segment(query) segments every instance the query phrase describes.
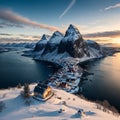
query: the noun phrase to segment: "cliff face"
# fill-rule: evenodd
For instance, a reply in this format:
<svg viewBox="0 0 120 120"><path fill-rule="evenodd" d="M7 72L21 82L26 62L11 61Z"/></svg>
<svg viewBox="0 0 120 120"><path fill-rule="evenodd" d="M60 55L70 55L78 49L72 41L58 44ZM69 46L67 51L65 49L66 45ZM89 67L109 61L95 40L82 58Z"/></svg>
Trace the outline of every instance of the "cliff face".
<svg viewBox="0 0 120 120"><path fill-rule="evenodd" d="M68 28L68 30L67 30L65 35L63 39L62 39L58 48L58 54L60 53L67 52L69 53L71 57L77 57L79 58L84 56L84 55L88 56L90 55L88 51L87 45L83 39L82 36L76 27L72 25L71 24Z"/></svg>
<svg viewBox="0 0 120 120"><path fill-rule="evenodd" d="M52 57L54 54L54 56L63 54L67 54L67 56L75 58L90 57L97 57L102 55L102 51L100 45L93 41L85 41L82 37L82 36L79 31L74 25L70 25L67 30L66 29L65 35L64 35L58 31L54 32L52 36L48 38L46 35L43 35L43 36L40 41L36 44L34 51L42 51L41 55L39 55L43 57L49 54L49 57L51 53Z"/></svg>
<svg viewBox="0 0 120 120"><path fill-rule="evenodd" d="M39 40L34 49L34 51L39 51L43 49L43 47L44 49L46 45L50 36L43 34L43 35L40 41Z"/></svg>
<svg viewBox="0 0 120 120"><path fill-rule="evenodd" d="M46 54L50 52L50 53L57 49L59 45L61 40L63 37L62 33L61 33L58 31L54 32L53 34L47 43L42 54L42 55Z"/></svg>

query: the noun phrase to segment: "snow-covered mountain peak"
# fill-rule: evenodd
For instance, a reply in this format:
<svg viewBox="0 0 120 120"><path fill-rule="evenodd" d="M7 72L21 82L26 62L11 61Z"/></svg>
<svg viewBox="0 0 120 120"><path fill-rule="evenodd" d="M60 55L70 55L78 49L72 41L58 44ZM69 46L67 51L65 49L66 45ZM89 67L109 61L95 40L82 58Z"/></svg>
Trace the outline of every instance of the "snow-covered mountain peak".
<svg viewBox="0 0 120 120"><path fill-rule="evenodd" d="M43 35L40 40L39 40L37 44L46 44L47 42L50 38L50 36L45 34L43 34Z"/></svg>
<svg viewBox="0 0 120 120"><path fill-rule="evenodd" d="M57 31L55 32L54 32L49 41L51 43L59 43L62 38L63 38L63 34L58 31Z"/></svg>
<svg viewBox="0 0 120 120"><path fill-rule="evenodd" d="M63 34L61 32L57 31L55 31L52 36L51 38L53 38L57 36L58 37L63 37Z"/></svg>
<svg viewBox="0 0 120 120"><path fill-rule="evenodd" d="M48 40L49 38L49 36L45 34L43 34L42 38L41 36L41 41L44 40Z"/></svg>
<svg viewBox="0 0 120 120"><path fill-rule="evenodd" d="M43 34L43 35L39 41L37 43L34 49L34 51L39 51L43 49L46 45L48 41L50 38L50 36L45 34Z"/></svg>
<svg viewBox="0 0 120 120"><path fill-rule="evenodd" d="M79 31L74 25L70 24L66 32L65 37L70 36L75 36L76 35L80 37L81 35Z"/></svg>
<svg viewBox="0 0 120 120"><path fill-rule="evenodd" d="M50 56L52 53L52 57L54 52L54 56L61 54L66 54L66 52L70 56L74 58L78 58L91 57L102 56L102 51L100 46L96 42L90 41L85 42L83 38L82 37L82 36L79 31L74 25L70 24L66 32L65 36L63 36L63 34L58 31L54 32L52 36L51 36L49 40L46 40L46 36L44 34L42 38L42 39L44 39L39 41L41 42L36 44L35 49L34 51L38 51L43 50L41 53L42 57L49 54Z"/></svg>

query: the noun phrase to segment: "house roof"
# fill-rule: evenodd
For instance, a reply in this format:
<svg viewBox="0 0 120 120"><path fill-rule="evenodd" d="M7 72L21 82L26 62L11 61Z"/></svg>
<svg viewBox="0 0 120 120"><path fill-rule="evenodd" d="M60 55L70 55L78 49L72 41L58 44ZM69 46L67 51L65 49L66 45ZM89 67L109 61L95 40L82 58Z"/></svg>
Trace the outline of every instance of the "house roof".
<svg viewBox="0 0 120 120"><path fill-rule="evenodd" d="M37 86L34 88L34 92L40 93L42 95L44 93L45 89L46 88L44 88Z"/></svg>
<svg viewBox="0 0 120 120"><path fill-rule="evenodd" d="M42 95L44 92L48 87L46 84L37 83L39 84L34 88L34 92L36 92Z"/></svg>
<svg viewBox="0 0 120 120"><path fill-rule="evenodd" d="M45 88L45 90L48 86L44 84L38 83L37 87L38 86L42 88Z"/></svg>

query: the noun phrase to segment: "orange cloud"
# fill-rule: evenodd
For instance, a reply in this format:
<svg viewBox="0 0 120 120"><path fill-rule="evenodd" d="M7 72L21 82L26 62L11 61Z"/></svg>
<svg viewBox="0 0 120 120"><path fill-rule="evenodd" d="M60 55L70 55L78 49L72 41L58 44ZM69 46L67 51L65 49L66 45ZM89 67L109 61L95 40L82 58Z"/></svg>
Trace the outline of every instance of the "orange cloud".
<svg viewBox="0 0 120 120"><path fill-rule="evenodd" d="M105 37L103 38L107 37L112 38L120 37L120 30L117 30L113 31L107 31L94 33L88 34L86 34L82 35L86 38L96 38Z"/></svg>
<svg viewBox="0 0 120 120"><path fill-rule="evenodd" d="M27 25L40 28L43 29L49 30L50 31L54 31L58 30L58 28L54 26L52 26L45 24L41 24L35 21L33 21L16 13L10 10L2 9L0 9L0 19L4 21L5 23L6 21L10 23L15 23L12 25L16 24L14 25L22 25L20 24L25 25ZM1 23L1 27L2 29L2 25Z"/></svg>

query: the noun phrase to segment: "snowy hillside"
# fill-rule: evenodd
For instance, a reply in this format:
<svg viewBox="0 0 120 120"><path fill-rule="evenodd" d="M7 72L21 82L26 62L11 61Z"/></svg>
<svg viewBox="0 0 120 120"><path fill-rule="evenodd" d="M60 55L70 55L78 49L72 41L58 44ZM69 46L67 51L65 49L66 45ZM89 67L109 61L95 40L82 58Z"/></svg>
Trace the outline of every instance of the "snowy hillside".
<svg viewBox="0 0 120 120"><path fill-rule="evenodd" d="M52 98L45 102L41 102L31 98L28 100L23 99L20 95L20 93L22 89L14 88L7 90L0 90L0 101L3 101L5 104L5 110L4 108L2 112L0 112L0 120L11 120L9 119L16 120L46 120L50 119L55 120L73 120L73 119L77 120L81 119L82 120L119 120L120 118L120 117L113 115L113 114L110 110L109 113L108 113L101 110L97 109L96 103L93 103L89 101L84 100L76 96L65 92L65 91L54 89L53 90L55 94ZM30 86L31 92L35 86L36 85L30 85ZM82 112L77 112L80 111Z"/></svg>

